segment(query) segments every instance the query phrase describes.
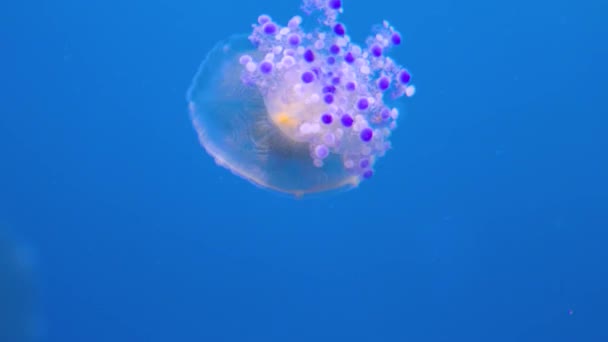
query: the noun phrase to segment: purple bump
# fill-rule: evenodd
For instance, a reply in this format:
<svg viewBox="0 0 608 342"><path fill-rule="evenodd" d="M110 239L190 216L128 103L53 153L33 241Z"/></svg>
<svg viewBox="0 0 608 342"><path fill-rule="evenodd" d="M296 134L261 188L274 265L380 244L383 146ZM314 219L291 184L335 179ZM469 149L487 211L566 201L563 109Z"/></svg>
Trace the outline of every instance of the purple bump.
<svg viewBox="0 0 608 342"><path fill-rule="evenodd" d="M382 77L378 80L377 84L378 88L383 91L387 89L389 87L390 83L389 79L386 77Z"/></svg>
<svg viewBox="0 0 608 342"><path fill-rule="evenodd" d="M303 56L306 61L309 62L309 63L314 61L315 57L315 56L312 50L309 49L305 51Z"/></svg>
<svg viewBox="0 0 608 342"><path fill-rule="evenodd" d="M368 102L367 98L362 98L358 100L357 105L358 109L363 110L367 109L369 106L369 100Z"/></svg>
<svg viewBox="0 0 608 342"><path fill-rule="evenodd" d="M325 159L329 154L329 149L324 145L317 145L315 149L315 156L320 159Z"/></svg>
<svg viewBox="0 0 608 342"><path fill-rule="evenodd" d="M333 65L335 62L335 57L331 56L327 57L327 60L326 60L329 65Z"/></svg>
<svg viewBox="0 0 608 342"><path fill-rule="evenodd" d="M328 85L324 87L323 86L322 92L325 93L335 93L336 88L334 88L336 87L332 85Z"/></svg>
<svg viewBox="0 0 608 342"><path fill-rule="evenodd" d="M348 114L344 114L341 118L341 122L343 126L347 127L351 127L353 123L353 118Z"/></svg>
<svg viewBox="0 0 608 342"><path fill-rule="evenodd" d="M270 35L271 34L275 34L277 30L277 29L276 25L270 22L268 22L264 24L263 29L265 33Z"/></svg>
<svg viewBox="0 0 608 342"><path fill-rule="evenodd" d="M260 63L260 71L265 74L267 74L271 72L273 67L272 63L268 61L262 61L264 62Z"/></svg>
<svg viewBox="0 0 608 342"><path fill-rule="evenodd" d="M305 83L311 83L314 79L314 75L312 72L308 71L305 72L301 74L301 80Z"/></svg>
<svg viewBox="0 0 608 342"><path fill-rule="evenodd" d="M345 28L342 24L338 23L333 28L334 33L338 35L339 36L344 36L345 34Z"/></svg>
<svg viewBox="0 0 608 342"><path fill-rule="evenodd" d="M328 4L329 8L330 8L335 10L340 9L341 5L341 0L328 0Z"/></svg>
<svg viewBox="0 0 608 342"><path fill-rule="evenodd" d="M393 33L391 40L394 45L399 45L401 42L401 36L397 33Z"/></svg>
<svg viewBox="0 0 608 342"><path fill-rule="evenodd" d="M373 136L373 132L372 129L368 128L365 128L361 131L360 136L361 140L365 142L367 142L371 140Z"/></svg>
<svg viewBox="0 0 608 342"><path fill-rule="evenodd" d="M334 98L332 94L326 94L324 97L324 102L328 104L329 104L333 103L334 99Z"/></svg>
<svg viewBox="0 0 608 342"><path fill-rule="evenodd" d="M325 113L321 116L321 120L323 123L328 125L332 123L333 119L333 118L330 113Z"/></svg>
<svg viewBox="0 0 608 342"><path fill-rule="evenodd" d="M373 175L373 171L371 170L367 170L362 174L363 178L368 179L372 177Z"/></svg>
<svg viewBox="0 0 608 342"><path fill-rule="evenodd" d="M367 159L362 159L359 164L362 169L363 169L367 168L370 164L369 160Z"/></svg>
<svg viewBox="0 0 608 342"><path fill-rule="evenodd" d="M379 45L375 44L371 47L370 51L371 50L372 55L376 57L380 57L382 54L382 49Z"/></svg>
<svg viewBox="0 0 608 342"><path fill-rule="evenodd" d="M356 84L354 82L350 81L346 83L346 89L349 91L354 91L356 88Z"/></svg>
<svg viewBox="0 0 608 342"><path fill-rule="evenodd" d="M391 114L390 110L387 108L383 108L381 112L381 116L383 120L388 120L390 118Z"/></svg>
<svg viewBox="0 0 608 342"><path fill-rule="evenodd" d="M339 85L340 83L340 79L339 77L336 77L332 78L332 84L335 85Z"/></svg>
<svg viewBox="0 0 608 342"><path fill-rule="evenodd" d="M289 44L295 46L299 45L300 43L300 36L296 34L292 34L288 39Z"/></svg>
<svg viewBox="0 0 608 342"><path fill-rule="evenodd" d="M350 64L354 62L355 59L354 56L351 52L349 52L345 55L344 59L346 62Z"/></svg>
<svg viewBox="0 0 608 342"><path fill-rule="evenodd" d="M399 78L401 82L401 83L406 84L410 81L411 77L410 73L406 70L403 70L400 74Z"/></svg>
<svg viewBox="0 0 608 342"><path fill-rule="evenodd" d="M338 54L340 51L340 47L338 45L334 44L332 46L331 44L329 51L333 54Z"/></svg>

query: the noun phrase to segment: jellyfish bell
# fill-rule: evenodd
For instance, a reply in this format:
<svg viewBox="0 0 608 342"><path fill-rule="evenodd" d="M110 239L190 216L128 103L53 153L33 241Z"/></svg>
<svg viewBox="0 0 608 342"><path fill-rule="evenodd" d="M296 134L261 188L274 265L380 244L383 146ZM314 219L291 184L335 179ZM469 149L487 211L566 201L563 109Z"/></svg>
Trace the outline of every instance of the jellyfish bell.
<svg viewBox="0 0 608 342"><path fill-rule="evenodd" d="M398 109L391 106L398 97L413 95L414 88L408 82L399 82L405 70L386 56L396 32L388 23L368 41L371 53L350 42L343 25L335 21L342 10L340 1L304 0L304 7L307 13L315 13L322 28L308 33L300 26L302 17L293 17L284 28L265 15L260 16L251 36L236 35L218 44L209 52L195 76L187 96L191 118L201 144L218 164L261 187L297 196L353 188L372 176L374 164L390 147L389 135L395 128Z"/></svg>
<svg viewBox="0 0 608 342"><path fill-rule="evenodd" d="M284 104L272 96L265 98L261 90L254 86L242 82L240 74L242 67L239 63L240 56L245 53L256 55L256 51L251 51L251 43L246 36L234 36L228 40L217 44L206 57L189 92L189 107L192 121L202 145L218 164L261 187L298 196L306 194L334 190L346 189L356 186L360 180L357 176L345 172L338 154L325 158L323 168L317 167L311 161L311 151L308 143L299 136L297 122L299 117L310 113L303 103Z"/></svg>

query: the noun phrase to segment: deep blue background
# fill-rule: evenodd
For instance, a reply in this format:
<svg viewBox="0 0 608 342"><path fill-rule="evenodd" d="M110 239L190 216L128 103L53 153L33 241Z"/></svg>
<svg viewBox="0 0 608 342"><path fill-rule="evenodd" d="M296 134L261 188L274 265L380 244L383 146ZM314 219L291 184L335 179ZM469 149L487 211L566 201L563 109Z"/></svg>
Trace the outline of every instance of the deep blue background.
<svg viewBox="0 0 608 342"><path fill-rule="evenodd" d="M266 13L283 22L297 12L299 1L38 0L1 2L0 11L0 218L37 248L47 342L149 341L608 341L608 245L607 67L607 1L481 1L345 1L344 21L355 40L362 41L372 25L386 18L404 33L405 44L394 57L412 71L418 89L393 139L394 148L378 166L376 178L345 194L298 201L260 190L215 165L198 144L186 111L185 92L201 60L214 43L234 33L246 33L259 14Z"/></svg>

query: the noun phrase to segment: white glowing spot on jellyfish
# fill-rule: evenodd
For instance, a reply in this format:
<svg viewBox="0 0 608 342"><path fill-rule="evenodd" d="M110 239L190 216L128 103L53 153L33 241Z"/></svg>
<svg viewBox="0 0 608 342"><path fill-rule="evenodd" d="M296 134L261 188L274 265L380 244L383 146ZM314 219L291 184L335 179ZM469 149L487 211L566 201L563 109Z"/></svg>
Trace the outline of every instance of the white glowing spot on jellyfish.
<svg viewBox="0 0 608 342"><path fill-rule="evenodd" d="M350 159L348 159L344 161L344 167L348 169L350 169L354 167L354 161Z"/></svg>
<svg viewBox="0 0 608 342"><path fill-rule="evenodd" d="M392 119L396 120L397 119L399 115L399 111L395 108L394 107L391 111L391 115Z"/></svg>
<svg viewBox="0 0 608 342"><path fill-rule="evenodd" d="M324 48L324 46L325 46L323 41L321 40L317 40L314 45L315 49L319 50Z"/></svg>
<svg viewBox="0 0 608 342"><path fill-rule="evenodd" d="M311 126L309 123L305 122L300 125L299 130L300 133L305 135L313 133L312 132Z"/></svg>
<svg viewBox="0 0 608 342"><path fill-rule="evenodd" d="M299 16L295 16L291 18L288 23L288 27L293 29L298 27L301 23L302 22L302 18Z"/></svg>
<svg viewBox="0 0 608 342"><path fill-rule="evenodd" d="M336 140L336 139L335 135L331 133L328 133L324 135L324 143L330 146L332 146L335 144Z"/></svg>
<svg viewBox="0 0 608 342"><path fill-rule="evenodd" d="M362 122L358 121L359 122L355 122L352 127L354 132L359 132L365 128L366 126L367 125Z"/></svg>
<svg viewBox="0 0 608 342"><path fill-rule="evenodd" d="M327 158L327 157L329 154L329 149L324 145L317 145L315 148L314 152L316 157L321 160Z"/></svg>
<svg viewBox="0 0 608 342"><path fill-rule="evenodd" d="M369 75L371 71L369 67L370 66L364 65L363 64L360 68L360 72L365 75Z"/></svg>
<svg viewBox="0 0 608 342"><path fill-rule="evenodd" d="M265 60L272 61L273 61L275 57L274 53L267 53L265 56Z"/></svg>
<svg viewBox="0 0 608 342"><path fill-rule="evenodd" d="M273 53L276 55L280 54L283 50L283 47L281 46L275 46L273 49Z"/></svg>
<svg viewBox="0 0 608 342"><path fill-rule="evenodd" d="M287 27L282 28L279 32L279 34L284 35L282 36L286 36L290 31L291 30Z"/></svg>
<svg viewBox="0 0 608 342"><path fill-rule="evenodd" d="M257 64L251 61L246 64L246 70L251 73L255 72L257 69Z"/></svg>
<svg viewBox="0 0 608 342"><path fill-rule="evenodd" d="M414 95L416 90L415 87L416 86L411 85L406 87L405 92L406 96L410 97Z"/></svg>
<svg viewBox="0 0 608 342"><path fill-rule="evenodd" d="M339 128L335 130L334 133L336 139L339 140L343 137L344 133L343 129Z"/></svg>
<svg viewBox="0 0 608 342"><path fill-rule="evenodd" d="M284 56L281 61L282 64L287 68L291 67L292 66L295 64L295 59L291 56Z"/></svg>
<svg viewBox="0 0 608 342"><path fill-rule="evenodd" d="M241 65L245 65L250 62L251 62L252 59L251 56L247 55L244 55L239 58L239 62Z"/></svg>

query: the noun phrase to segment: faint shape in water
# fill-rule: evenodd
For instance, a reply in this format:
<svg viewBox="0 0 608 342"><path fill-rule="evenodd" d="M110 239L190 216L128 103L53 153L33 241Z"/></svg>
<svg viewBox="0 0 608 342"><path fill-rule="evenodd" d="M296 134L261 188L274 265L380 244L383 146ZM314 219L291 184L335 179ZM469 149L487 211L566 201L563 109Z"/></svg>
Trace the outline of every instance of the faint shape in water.
<svg viewBox="0 0 608 342"><path fill-rule="evenodd" d="M4 230L0 229L0 341L15 342L21 342L32 341L41 334L36 315L36 304L34 287L32 281L33 257L31 251L13 241Z"/></svg>

